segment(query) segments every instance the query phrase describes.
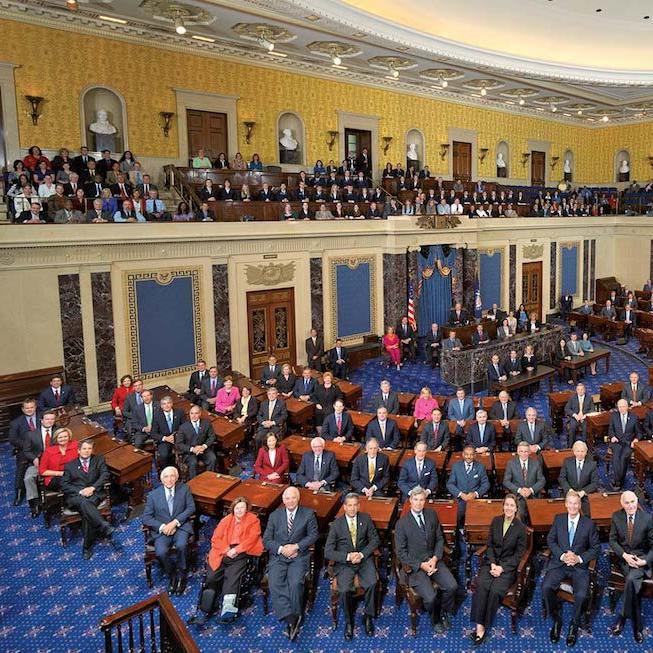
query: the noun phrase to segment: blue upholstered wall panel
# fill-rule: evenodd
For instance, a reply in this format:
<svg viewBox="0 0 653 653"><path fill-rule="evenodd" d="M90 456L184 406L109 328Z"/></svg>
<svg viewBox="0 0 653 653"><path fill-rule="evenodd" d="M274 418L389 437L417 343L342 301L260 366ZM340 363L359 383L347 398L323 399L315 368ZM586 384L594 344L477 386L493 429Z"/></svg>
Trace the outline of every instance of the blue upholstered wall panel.
<svg viewBox="0 0 653 653"><path fill-rule="evenodd" d="M167 285L162 285L154 279L139 279L135 281L140 367L142 373L148 373L193 365L196 359L195 318L193 307L193 279L189 276L174 277Z"/></svg>
<svg viewBox="0 0 653 653"><path fill-rule="evenodd" d="M337 324L337 337L344 337L369 333L372 329L372 318L371 295L372 289L369 263L363 262L353 269L348 264L337 264L336 269Z"/></svg>
<svg viewBox="0 0 653 653"><path fill-rule="evenodd" d="M568 292L575 295L577 291L578 265L578 245L570 246L561 246L561 294L565 294Z"/></svg>
<svg viewBox="0 0 653 653"><path fill-rule="evenodd" d="M480 289L483 306L489 308L495 303L501 307L502 287L502 254L499 250L491 254L487 252L481 252L479 270Z"/></svg>

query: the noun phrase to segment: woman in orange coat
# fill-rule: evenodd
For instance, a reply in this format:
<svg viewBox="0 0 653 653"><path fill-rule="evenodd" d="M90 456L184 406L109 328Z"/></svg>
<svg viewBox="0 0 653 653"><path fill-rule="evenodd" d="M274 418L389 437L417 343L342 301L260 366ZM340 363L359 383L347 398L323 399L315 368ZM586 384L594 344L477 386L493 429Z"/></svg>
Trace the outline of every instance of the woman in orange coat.
<svg viewBox="0 0 653 653"><path fill-rule="evenodd" d="M238 611L236 600L241 578L245 571L248 556L260 556L264 549L261 534L261 526L258 517L250 511L251 507L249 501L244 497L236 497L230 506L229 513L218 524L213 535L207 561L207 576L200 593L200 599L197 614L188 621L201 626L205 624L213 612L220 596L223 597L221 616L221 623L229 623L236 618Z"/></svg>

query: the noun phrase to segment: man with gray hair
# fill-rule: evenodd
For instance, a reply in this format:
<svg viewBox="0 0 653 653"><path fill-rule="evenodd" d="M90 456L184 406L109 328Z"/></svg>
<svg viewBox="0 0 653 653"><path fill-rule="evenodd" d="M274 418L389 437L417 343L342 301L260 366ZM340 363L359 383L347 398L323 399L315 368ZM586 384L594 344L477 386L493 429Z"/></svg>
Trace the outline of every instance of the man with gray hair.
<svg viewBox="0 0 653 653"><path fill-rule="evenodd" d="M597 465L592 457L587 458L588 448L585 442L579 440L572 446L573 456L564 460L559 477L559 484L564 495L573 488L579 495L583 514L590 517L590 506L588 495L597 491L599 481Z"/></svg>
<svg viewBox="0 0 653 653"><path fill-rule="evenodd" d="M608 434L613 455L614 486L621 489L624 483L628 464L631 457L633 444L638 441L640 433L639 423L636 417L630 413L627 399L620 399L617 403L617 413L613 413L610 419Z"/></svg>
<svg viewBox="0 0 653 653"><path fill-rule="evenodd" d="M296 476L296 484L301 487L305 487L313 491L325 490L329 491L339 478L339 471L334 453L325 449L325 440L320 437L316 437L311 440L311 451L303 454Z"/></svg>
<svg viewBox="0 0 653 653"><path fill-rule="evenodd" d="M163 466L174 464L174 454L175 436L180 427L186 420L184 411L180 409L173 409L173 399L169 396L164 396L160 402L160 411L155 411L152 422L151 437L157 444L157 451L159 459L159 464Z"/></svg>

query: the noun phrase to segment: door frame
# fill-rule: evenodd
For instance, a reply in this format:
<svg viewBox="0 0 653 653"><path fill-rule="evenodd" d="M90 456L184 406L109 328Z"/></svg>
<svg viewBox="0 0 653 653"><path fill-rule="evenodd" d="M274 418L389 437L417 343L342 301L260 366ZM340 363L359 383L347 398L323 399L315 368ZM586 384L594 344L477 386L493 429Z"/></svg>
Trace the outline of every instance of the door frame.
<svg viewBox="0 0 653 653"><path fill-rule="evenodd" d="M235 152L231 153L229 150L229 123L227 114L223 112L209 112L204 110L192 109L186 109L187 133L188 138L188 111L195 111L203 114L220 115L225 116L226 142L223 149L219 148L216 154L207 151L207 156L212 159L217 159L221 151L225 152L229 162L235 156ZM189 147L187 159L193 159L194 154ZM208 150L207 145L203 145L204 149ZM203 117L201 121L205 121Z"/></svg>
<svg viewBox="0 0 653 653"><path fill-rule="evenodd" d="M447 153L448 165L448 177L453 180L453 155L452 153L453 141L467 142L472 144L471 159L471 180L479 180L478 167L478 131L459 128L449 127L447 131L447 135L449 147L449 152ZM436 148L439 156L440 145L436 144Z"/></svg>
<svg viewBox="0 0 653 653"><path fill-rule="evenodd" d="M529 172L530 180L530 184L532 187L534 182L533 179L534 155L535 153L543 155L543 182L542 184L545 188L547 184L547 152L540 150L531 150L530 165L530 174Z"/></svg>
<svg viewBox="0 0 653 653"><path fill-rule="evenodd" d="M370 154L373 165L372 176L376 177L385 163L381 164L379 156L379 116L356 114L343 111L338 111L338 129L339 133L338 142L338 165L346 157L345 138L345 129L363 130L371 132L371 141Z"/></svg>
<svg viewBox="0 0 653 653"><path fill-rule="evenodd" d="M541 259L537 261L522 261L520 271L520 288L522 289L521 296L521 303L526 304L523 294L523 282L524 266L539 266L540 273L539 280L539 295L540 299L539 306L537 310L539 320L542 321L545 319L546 315L543 292L544 292L544 263Z"/></svg>
<svg viewBox="0 0 653 653"><path fill-rule="evenodd" d="M473 174L473 144L468 141L462 141L455 139L451 141L451 160L452 178L458 178L454 171L454 147L455 143L469 145L470 167L469 179L463 181L469 182L473 182L474 177Z"/></svg>

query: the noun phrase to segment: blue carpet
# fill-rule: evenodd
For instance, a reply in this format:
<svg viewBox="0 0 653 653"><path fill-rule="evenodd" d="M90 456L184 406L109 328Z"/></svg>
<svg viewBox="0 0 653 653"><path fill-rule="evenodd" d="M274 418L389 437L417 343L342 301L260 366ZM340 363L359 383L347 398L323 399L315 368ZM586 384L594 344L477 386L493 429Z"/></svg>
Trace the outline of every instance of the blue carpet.
<svg viewBox="0 0 653 653"><path fill-rule="evenodd" d="M0 652L12 653L104 651L98 623L102 617L166 589L159 570L154 571L155 587L150 591L146 586L142 561L143 541L139 521L121 524L118 535L125 551L118 555L107 545L99 544L91 561L82 560L80 534L74 535L67 549L61 547L58 528L45 529L41 519L31 521L26 506L12 507L14 465L7 444L0 446L0 500L5 524L0 552ZM454 619L452 631L445 635L433 635L426 619L421 619L417 639L410 636L407 606L394 607L394 581L390 585L373 640L365 636L358 622L353 642L344 642L341 625L335 633L331 629L328 582L321 577L314 611L309 615L296 643L291 645L284 636L282 626L270 615L263 615L260 591L254 593L254 603L233 626L225 627L214 623L203 631L190 629L203 652L286 653L293 651L304 653L459 653L473 650L465 636L472 630L469 621L470 599L468 595ZM501 609L489 640L480 651L515 653L565 650L564 644L553 647L548 640L549 623L542 619L541 590L542 561L538 559L539 578L533 598L519 623L519 636L511 635L509 613ZM437 394L450 394L452 389L441 381L438 374L420 362L407 364L400 372L386 369L374 359L352 374L352 381L364 385L363 406L367 405L381 378L388 377L396 389L417 392L426 384ZM635 646L629 625L621 638L611 638L607 633L613 618L604 592L590 633L582 633L575 650L584 653L603 653L632 650L653 652L653 616L649 602L644 603L647 640L643 646ZM645 375L647 362L637 356L635 344L613 348L610 379L624 379L634 369ZM197 597L200 574L192 577L184 597L170 597L183 619L193 612ZM215 522L209 520L202 529L200 553L203 560ZM598 392L599 385L607 380L601 364L598 376L585 378L591 392ZM544 416L549 417L546 395L542 392L530 400ZM608 569L606 555L601 556L598 581L604 586ZM243 477L250 476L252 460L250 455L242 459ZM117 508L118 516L124 515L124 505ZM565 389L569 386L556 383L556 389ZM631 472L626 484L634 485ZM568 624L569 608L565 607L565 619ZM106 414L97 417L106 423ZM603 464L600 472L605 483Z"/></svg>

